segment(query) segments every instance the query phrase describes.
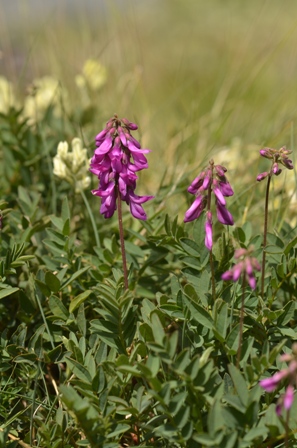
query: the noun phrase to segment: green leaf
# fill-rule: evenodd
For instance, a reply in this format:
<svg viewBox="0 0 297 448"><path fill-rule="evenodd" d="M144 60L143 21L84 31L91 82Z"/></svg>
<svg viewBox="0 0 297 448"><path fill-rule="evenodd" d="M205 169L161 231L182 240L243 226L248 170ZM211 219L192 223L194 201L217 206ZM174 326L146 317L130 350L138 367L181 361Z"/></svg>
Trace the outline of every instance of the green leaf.
<svg viewBox="0 0 297 448"><path fill-rule="evenodd" d="M62 232L64 224L64 223L62 219L62 218L54 216L55 215L51 215L50 218L51 222L56 226L54 227L57 227L60 232Z"/></svg>
<svg viewBox="0 0 297 448"><path fill-rule="evenodd" d="M129 241L125 241L125 246L127 253L143 258L144 257L144 253L142 249L140 247Z"/></svg>
<svg viewBox="0 0 297 448"><path fill-rule="evenodd" d="M60 287L60 281L56 275L49 271L47 271L45 275L45 282L49 289L54 292L56 293L59 291Z"/></svg>
<svg viewBox="0 0 297 448"><path fill-rule="evenodd" d="M290 320L294 319L295 307L296 309L295 301L290 301L285 305L283 313L278 317L277 321L277 325L279 326L283 326L287 324Z"/></svg>
<svg viewBox="0 0 297 448"><path fill-rule="evenodd" d="M263 426L250 429L245 435L243 440L250 443L251 442L256 440L254 439L259 439L259 438L263 440L266 438L269 432L269 429L265 426L263 424Z"/></svg>
<svg viewBox="0 0 297 448"><path fill-rule="evenodd" d="M238 349L239 339L239 324L236 324L228 335L226 341L226 345L229 347L231 354L236 354Z"/></svg>
<svg viewBox="0 0 297 448"><path fill-rule="evenodd" d="M151 316L152 327L152 331L154 336L154 340L158 343L161 343L165 334L163 327L159 318L156 312L153 312Z"/></svg>
<svg viewBox="0 0 297 448"><path fill-rule="evenodd" d="M288 255L291 249L295 246L296 246L297 242L297 236L293 238L287 245L284 250L284 254L287 255Z"/></svg>
<svg viewBox="0 0 297 448"><path fill-rule="evenodd" d="M232 364L231 363L228 367L230 375L237 393L241 401L243 406L246 407L248 403L248 390L246 382L243 377L239 370Z"/></svg>
<svg viewBox="0 0 297 448"><path fill-rule="evenodd" d="M7 288L0 290L0 299L1 299L10 295L13 294L19 290L19 288L15 287L7 287Z"/></svg>
<svg viewBox="0 0 297 448"><path fill-rule="evenodd" d="M184 300L187 307L190 312L190 319L194 319L195 321L209 329L212 329L214 324L212 319L208 312L202 307L199 305L195 303L191 302L185 296Z"/></svg>
<svg viewBox="0 0 297 448"><path fill-rule="evenodd" d="M224 427L225 422L222 414L222 410L223 408L221 404L218 400L215 400L215 401L211 408L210 407L210 411L208 414L207 425L211 436L214 437L218 431Z"/></svg>
<svg viewBox="0 0 297 448"><path fill-rule="evenodd" d="M66 362L69 366L70 370L80 379L85 382L91 384L92 382L92 378L87 368L74 359L69 357L65 357Z"/></svg>
<svg viewBox="0 0 297 448"><path fill-rule="evenodd" d="M185 252L190 255L200 258L199 246L193 240L186 238L181 238L180 241L180 243Z"/></svg>
<svg viewBox="0 0 297 448"><path fill-rule="evenodd" d="M61 286L61 290L62 290L70 284L77 278L89 269L89 266L87 266L85 267L80 269L76 272Z"/></svg>
<svg viewBox="0 0 297 448"><path fill-rule="evenodd" d="M49 306L54 316L58 317L65 321L67 320L69 316L69 312L68 311L59 298L53 295L49 297Z"/></svg>
<svg viewBox="0 0 297 448"><path fill-rule="evenodd" d="M109 433L106 437L108 438L112 438L113 437L118 436L123 433L127 432L130 428L130 425L121 423L117 424L114 430Z"/></svg>
<svg viewBox="0 0 297 448"><path fill-rule="evenodd" d="M65 223L68 219L69 221L71 217L70 213L70 209L67 196L65 194L65 196L62 203L62 207L61 216L64 222Z"/></svg>
<svg viewBox="0 0 297 448"><path fill-rule="evenodd" d="M227 332L228 324L228 307L227 303L220 299L217 299L216 304L215 302L216 310L215 322L214 326L217 332L221 337L221 343L225 340Z"/></svg>
<svg viewBox="0 0 297 448"><path fill-rule="evenodd" d="M70 303L69 308L69 312L71 313L77 309L89 296L93 291L91 290L87 290L85 291L74 298Z"/></svg>

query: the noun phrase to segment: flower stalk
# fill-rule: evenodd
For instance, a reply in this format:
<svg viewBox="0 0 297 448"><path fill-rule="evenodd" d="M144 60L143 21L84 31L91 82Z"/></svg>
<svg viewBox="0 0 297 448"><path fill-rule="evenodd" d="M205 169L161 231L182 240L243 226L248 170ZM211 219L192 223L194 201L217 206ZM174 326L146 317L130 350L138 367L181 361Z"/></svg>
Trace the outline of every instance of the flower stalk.
<svg viewBox="0 0 297 448"><path fill-rule="evenodd" d="M118 195L117 199L118 207L118 217L119 233L120 241L121 251L123 266L124 286L124 287L127 291L129 287L128 282L128 275L127 264L125 247L124 234L123 224L122 217L122 212L121 199L120 192L118 189Z"/></svg>
<svg viewBox="0 0 297 448"><path fill-rule="evenodd" d="M215 165L213 160L210 160L208 166L196 177L188 188L188 192L195 195L195 200L185 214L184 223L189 222L199 218L203 211L205 211L205 245L209 252L209 257L211 273L212 297L214 301L216 297L215 286L215 276L213 254L212 250L213 244L213 226L211 206L212 192L215 197L216 212L218 221L225 225L233 225L234 223L231 213L227 210L225 197L232 196L234 193L225 175L227 169L220 165Z"/></svg>
<svg viewBox="0 0 297 448"><path fill-rule="evenodd" d="M124 201L130 206L130 211L133 217L142 220L147 220L146 214L141 205L154 197L152 196L139 196L135 193L137 176L135 173L149 167L145 155L151 151L148 149L142 149L140 143L131 135L131 131L137 130L138 126L124 118L120 120L116 114L107 123L105 128L96 137L96 148L90 164L90 171L98 177L99 184L97 189L92 191L93 195L100 197L101 201L100 213L104 216L105 219L111 218L116 210L118 211L118 220L120 241L123 265L124 283L125 289L128 289L128 278L126 256L124 240L124 231L122 219L122 209L121 202Z"/></svg>
<svg viewBox="0 0 297 448"><path fill-rule="evenodd" d="M256 279L253 271L260 271L261 267L257 259L251 256L254 249L252 245L249 249L240 248L235 251L234 258L239 261L229 270L222 274L221 278L226 281L230 281L237 282L241 276L242 278L242 289L241 302L240 319L239 340L239 344L237 354L237 367L239 368L241 356L243 333L244 318L245 304L245 294L247 282L253 290L256 288Z"/></svg>
<svg viewBox="0 0 297 448"><path fill-rule="evenodd" d="M270 171L265 172L261 173L257 176L257 181L259 182L267 178L267 182L265 198L264 220L263 241L262 269L261 276L261 297L264 298L265 275L266 253L267 240L268 218L268 207L271 178L274 175L279 176L283 170L280 168L280 164L289 170L293 170L293 165L292 160L287 157L293 152L289 150L284 146L278 150L270 148L264 148L260 150L260 155L271 160L271 167Z"/></svg>

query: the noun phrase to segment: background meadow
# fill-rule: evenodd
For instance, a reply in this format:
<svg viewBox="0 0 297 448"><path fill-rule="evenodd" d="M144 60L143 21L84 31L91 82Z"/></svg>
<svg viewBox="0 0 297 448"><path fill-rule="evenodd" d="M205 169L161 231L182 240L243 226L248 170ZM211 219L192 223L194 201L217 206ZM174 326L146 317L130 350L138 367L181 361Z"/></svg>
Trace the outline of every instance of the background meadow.
<svg viewBox="0 0 297 448"><path fill-rule="evenodd" d="M293 412L278 418L274 406L282 389L267 397L257 382L284 367L278 354L290 351L296 336L296 172L286 170L272 181L268 231L270 250L267 256L265 296L260 298L258 290L247 293L243 349L241 365L235 368L239 334L240 285L231 286L221 281L221 274L232 266L234 247L252 244L260 262L266 182L256 183L257 174L269 169L268 162L259 156L260 148L287 146L295 163L297 92L297 21L295 1L175 0L98 0L70 1L1 0L0 5L0 206L2 213L0 284L0 446L47 447L54 448L84 446L111 448L131 446L154 447L241 447L296 446L297 422ZM143 222L132 218L124 205L124 224L129 273L129 292L124 292L116 217L106 220L99 214L100 200L90 193L97 185L97 178L90 174L89 187L77 190L75 180L62 180L52 172L59 142L80 138L90 159L95 148L95 137L114 113L139 124L135 135L143 148L150 148L148 169L139 174L137 193L156 196L144 206L149 219ZM214 228L217 300L212 302L207 251L204 246L204 223L182 224L192 199L186 189L210 159L225 166L235 194L227 202L236 224L227 231L217 224Z"/></svg>

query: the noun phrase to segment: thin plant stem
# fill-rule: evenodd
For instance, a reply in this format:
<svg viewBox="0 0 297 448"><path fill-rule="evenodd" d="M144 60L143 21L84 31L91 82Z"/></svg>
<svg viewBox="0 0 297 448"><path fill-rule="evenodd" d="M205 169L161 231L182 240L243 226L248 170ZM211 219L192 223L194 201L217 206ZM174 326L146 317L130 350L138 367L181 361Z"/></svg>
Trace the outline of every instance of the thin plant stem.
<svg viewBox="0 0 297 448"><path fill-rule="evenodd" d="M83 190L81 188L80 192L86 207L88 212L93 229L94 234L97 248L98 247L100 247L100 241L96 225L95 221L94 216L89 203L85 194Z"/></svg>
<svg viewBox="0 0 297 448"><path fill-rule="evenodd" d="M119 189L117 189L118 191L117 197L118 197L117 203L118 215L119 232L120 240L121 250L123 266L124 284L125 289L128 290L128 275L127 266L126 255L124 238L124 234L122 218L121 196Z"/></svg>
<svg viewBox="0 0 297 448"><path fill-rule="evenodd" d="M269 194L271 178L271 174L269 174L267 181L265 200L264 221L263 242L262 264L261 277L261 296L263 299L264 295L264 287L265 271L266 253L267 237L268 217L268 210Z"/></svg>
<svg viewBox="0 0 297 448"><path fill-rule="evenodd" d="M43 309L41 305L39 297L37 293L35 294L37 303L43 320L45 327L47 331L52 348L54 349L55 347L52 335L49 329L45 316Z"/></svg>
<svg viewBox="0 0 297 448"><path fill-rule="evenodd" d="M289 421L290 413L290 409L288 409L286 414L285 429L285 447L288 448L289 446Z"/></svg>
<svg viewBox="0 0 297 448"><path fill-rule="evenodd" d="M209 259L210 262L211 274L212 295L213 303L216 299L215 280L215 272L214 268L213 253L211 248L210 250ZM212 192L211 188L212 182L210 182L210 185L208 189L207 202L207 211L210 212L211 212L211 192ZM211 162L212 174L213 176L213 168L214 164L212 160Z"/></svg>
<svg viewBox="0 0 297 448"><path fill-rule="evenodd" d="M210 259L211 276L212 292L213 301L217 300L216 299L215 281L215 274L214 267L213 254L211 249L210 251L210 256L209 261Z"/></svg>
<svg viewBox="0 0 297 448"><path fill-rule="evenodd" d="M239 344L237 354L237 361L236 365L238 369L240 365L241 352L242 348L243 331L244 319L244 310L245 292L245 288L246 284L245 277L243 277L242 286L241 308L240 313L240 320L239 339Z"/></svg>

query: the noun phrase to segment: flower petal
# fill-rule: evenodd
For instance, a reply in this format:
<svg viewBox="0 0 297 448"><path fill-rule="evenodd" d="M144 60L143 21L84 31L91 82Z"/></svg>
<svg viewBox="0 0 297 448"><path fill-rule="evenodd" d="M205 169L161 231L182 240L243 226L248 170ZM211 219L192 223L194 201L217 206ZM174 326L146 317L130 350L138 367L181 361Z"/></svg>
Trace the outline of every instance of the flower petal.
<svg viewBox="0 0 297 448"><path fill-rule="evenodd" d="M218 219L222 224L227 225L232 225L235 223L231 214L226 208L226 207L219 202L218 201L216 205L217 217Z"/></svg>

